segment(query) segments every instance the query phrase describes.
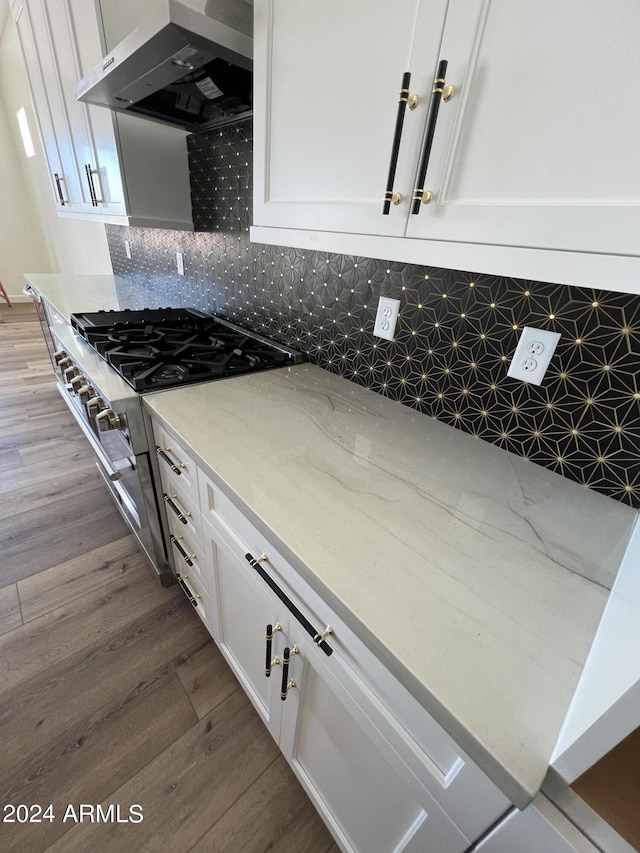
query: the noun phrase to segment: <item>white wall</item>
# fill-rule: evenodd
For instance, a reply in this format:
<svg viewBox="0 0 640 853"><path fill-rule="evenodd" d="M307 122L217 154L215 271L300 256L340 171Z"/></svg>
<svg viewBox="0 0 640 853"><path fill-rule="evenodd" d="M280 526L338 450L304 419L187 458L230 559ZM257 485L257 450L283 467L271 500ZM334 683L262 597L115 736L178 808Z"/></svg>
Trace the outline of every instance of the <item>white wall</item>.
<svg viewBox="0 0 640 853"><path fill-rule="evenodd" d="M104 224L60 218L56 214L31 99L28 80L13 19L10 15L0 35L0 189L0 278L10 296L20 294L23 285L22 272L108 273L112 271ZM36 150L35 157L26 159L15 116L20 107L25 107Z"/></svg>

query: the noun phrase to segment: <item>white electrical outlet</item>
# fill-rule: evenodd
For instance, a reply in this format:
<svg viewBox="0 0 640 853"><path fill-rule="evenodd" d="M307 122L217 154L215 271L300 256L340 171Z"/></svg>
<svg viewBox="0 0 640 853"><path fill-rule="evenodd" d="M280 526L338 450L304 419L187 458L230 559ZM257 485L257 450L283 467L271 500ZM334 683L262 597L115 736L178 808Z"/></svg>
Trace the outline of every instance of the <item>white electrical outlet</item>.
<svg viewBox="0 0 640 853"><path fill-rule="evenodd" d="M532 327L524 327L508 371L507 375L513 378L522 380L532 384L540 385L548 367L560 337L560 333L536 329Z"/></svg>
<svg viewBox="0 0 640 853"><path fill-rule="evenodd" d="M184 275L184 257L182 252L176 252L176 257L177 271L179 275Z"/></svg>
<svg viewBox="0 0 640 853"><path fill-rule="evenodd" d="M131 249L129 240L125 240L124 243L126 256L129 260L132 256L131 253Z"/></svg>
<svg viewBox="0 0 640 853"><path fill-rule="evenodd" d="M373 334L379 337L389 340L393 340L400 304L400 300L384 297L380 297L374 327Z"/></svg>

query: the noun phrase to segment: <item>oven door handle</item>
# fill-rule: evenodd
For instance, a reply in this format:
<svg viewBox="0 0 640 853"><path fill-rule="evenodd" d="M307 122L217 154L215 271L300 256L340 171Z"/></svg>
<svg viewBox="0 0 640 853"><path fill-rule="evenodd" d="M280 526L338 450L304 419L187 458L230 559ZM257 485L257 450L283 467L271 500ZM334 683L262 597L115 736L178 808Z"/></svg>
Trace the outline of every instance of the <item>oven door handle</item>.
<svg viewBox="0 0 640 853"><path fill-rule="evenodd" d="M92 433L89 428L74 411L73 406L68 406L74 417L77 423L83 432L91 447L101 464L108 479L114 482L122 478L121 472L114 467L111 461L105 453L97 440ZM58 383L57 388L62 397L67 403L66 392Z"/></svg>

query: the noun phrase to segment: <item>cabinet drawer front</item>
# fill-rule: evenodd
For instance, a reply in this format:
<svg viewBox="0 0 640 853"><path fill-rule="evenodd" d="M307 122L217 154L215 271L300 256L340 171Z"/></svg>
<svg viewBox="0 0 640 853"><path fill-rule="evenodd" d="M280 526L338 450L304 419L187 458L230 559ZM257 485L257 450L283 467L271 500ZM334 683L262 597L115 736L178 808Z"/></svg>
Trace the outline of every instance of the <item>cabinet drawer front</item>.
<svg viewBox="0 0 640 853"><path fill-rule="evenodd" d="M181 490L179 484L172 478L163 473L162 478L162 491L160 496L163 500L169 525L188 536L190 541L194 542L199 548L203 548L202 523L199 508L185 492Z"/></svg>
<svg viewBox="0 0 640 853"><path fill-rule="evenodd" d="M248 521L241 510L239 510L214 481L200 469L198 475L199 503L203 519L221 520L237 535L240 540L245 540L248 548L251 544L251 532L254 528Z"/></svg>
<svg viewBox="0 0 640 853"><path fill-rule="evenodd" d="M197 578L199 584L205 591L210 592L210 584L206 568L207 564L203 550L186 529L177 520L169 519L170 546L175 570L182 575L188 574Z"/></svg>
<svg viewBox="0 0 640 853"><path fill-rule="evenodd" d="M209 633L213 634L214 617L213 608L214 604L207 591L201 584L197 576L192 569L185 565L184 569L179 569L176 574L182 588L189 598L195 611L208 629Z"/></svg>
<svg viewBox="0 0 640 853"><path fill-rule="evenodd" d="M173 483L176 491L189 497L194 503L198 504L197 468L193 459L184 446L172 433L157 424L154 424L154 434L159 467L164 484Z"/></svg>

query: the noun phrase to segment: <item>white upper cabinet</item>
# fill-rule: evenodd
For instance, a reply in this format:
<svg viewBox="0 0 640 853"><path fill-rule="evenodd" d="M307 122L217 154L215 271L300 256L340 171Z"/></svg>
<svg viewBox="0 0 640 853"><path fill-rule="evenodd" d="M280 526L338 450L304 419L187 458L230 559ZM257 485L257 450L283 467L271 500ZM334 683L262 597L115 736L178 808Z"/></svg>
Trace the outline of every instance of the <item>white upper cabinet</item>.
<svg viewBox="0 0 640 853"><path fill-rule="evenodd" d="M62 91L56 80L46 74L44 69L54 67L55 57L45 20L36 4L17 3L13 9L19 38L37 114L39 127L51 183L51 190L57 211L82 213L85 209L76 158L72 142L71 131Z"/></svg>
<svg viewBox="0 0 640 853"><path fill-rule="evenodd" d="M129 116L119 117L103 108L86 105L75 100L74 89L79 79L100 62L106 50L101 11L109 9L114 0L23 0L12 7L25 59L41 136L50 172L55 204L59 215L123 225L193 229L185 131ZM130 27L134 27L137 19L129 15Z"/></svg>
<svg viewBox="0 0 640 853"><path fill-rule="evenodd" d="M427 91L434 75L447 0L401 0L373 5L365 0L331 0L321 3L291 0L262 0L255 4L255 49L254 99L259 108L255 128L255 224L400 236L406 229L406 216L381 216L403 74L411 69L410 93ZM414 110L406 110L403 137L396 184L411 187L426 113L427 102L423 99ZM420 63L408 68L417 19L430 18L430 26L424 21Z"/></svg>
<svg viewBox="0 0 640 853"><path fill-rule="evenodd" d="M440 108L426 184L435 197L417 216L410 216L406 234L411 237L600 253L637 254L640 225L640 163L637 153L637 134L640 129L640 107L637 96L640 74L636 50L640 39L640 6L628 0L558 2L541 0L532 5L505 0L487 0L483 3L451 0L439 56L450 61L446 77L458 93ZM421 54L418 44L409 65L419 64Z"/></svg>
<svg viewBox="0 0 640 853"><path fill-rule="evenodd" d="M640 116L637 92L640 79L636 48L640 40L640 7L631 0L520 3L507 0L421 0L375 5L364 2L318 4L288 0L256 0L255 183L254 240L292 245L571 284L640 293L640 161L634 151ZM416 108L403 110L404 125L393 190L403 197L385 216L382 211L403 72L411 72L410 93L419 96ZM423 190L431 192L428 203L411 212L427 131L433 133ZM446 84L455 87L449 100L432 90L441 61L447 60Z"/></svg>

